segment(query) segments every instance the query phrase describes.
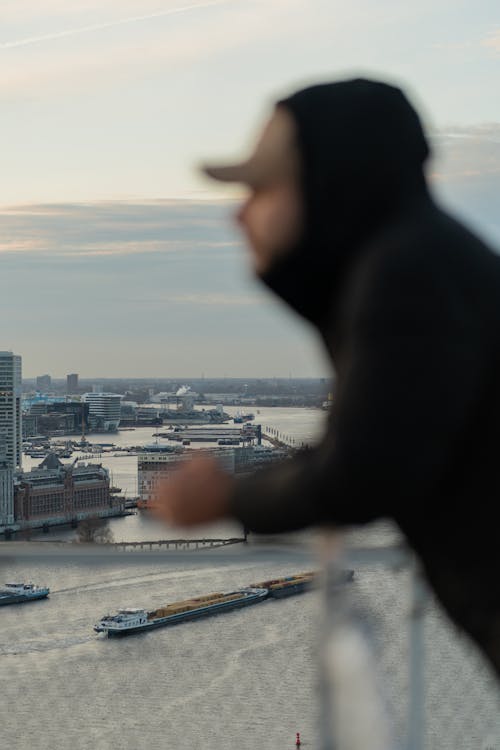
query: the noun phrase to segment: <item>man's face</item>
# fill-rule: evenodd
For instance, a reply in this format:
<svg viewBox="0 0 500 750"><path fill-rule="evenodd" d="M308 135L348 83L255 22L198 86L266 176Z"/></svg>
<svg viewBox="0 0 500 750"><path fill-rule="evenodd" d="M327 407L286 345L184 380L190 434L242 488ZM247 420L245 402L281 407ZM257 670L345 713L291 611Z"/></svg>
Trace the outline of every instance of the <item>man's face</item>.
<svg viewBox="0 0 500 750"><path fill-rule="evenodd" d="M295 124L293 118L285 108L277 108L265 127L259 140L253 155L247 163L249 195L237 214L237 219L245 234L249 244L257 273L262 273L268 270L274 259L288 250L299 240L303 227L304 213L300 179L300 156L296 142Z"/></svg>
<svg viewBox="0 0 500 750"><path fill-rule="evenodd" d="M282 181L263 187L250 188L250 194L238 212L237 219L245 234L251 251L256 272L260 274L265 273L270 267L275 259L284 254L299 240L303 224L303 202L298 180L290 179Z"/></svg>

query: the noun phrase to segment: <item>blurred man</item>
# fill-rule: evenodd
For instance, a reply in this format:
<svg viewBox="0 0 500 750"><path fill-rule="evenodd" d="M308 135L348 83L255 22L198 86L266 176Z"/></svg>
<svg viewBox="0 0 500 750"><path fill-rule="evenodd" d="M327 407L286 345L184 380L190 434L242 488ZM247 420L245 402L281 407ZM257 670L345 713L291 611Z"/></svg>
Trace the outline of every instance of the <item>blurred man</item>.
<svg viewBox="0 0 500 750"><path fill-rule="evenodd" d="M200 459L190 464L168 485L162 486L158 498L166 520L180 525L196 524L231 515L256 533L282 532L312 525L340 526L366 523L382 517L394 518L421 559L428 579L452 618L470 633L500 672L500 588L497 584L499 554L494 509L500 495L499 439L500 431L500 260L476 237L434 203L422 170L430 152L417 115L400 90L380 82L358 79L310 87L278 103L251 158L238 165L206 168L215 179L241 182L249 187L249 196L238 214L259 278L320 332L336 371L336 397L326 436L316 448L240 482L224 475L215 462Z"/></svg>

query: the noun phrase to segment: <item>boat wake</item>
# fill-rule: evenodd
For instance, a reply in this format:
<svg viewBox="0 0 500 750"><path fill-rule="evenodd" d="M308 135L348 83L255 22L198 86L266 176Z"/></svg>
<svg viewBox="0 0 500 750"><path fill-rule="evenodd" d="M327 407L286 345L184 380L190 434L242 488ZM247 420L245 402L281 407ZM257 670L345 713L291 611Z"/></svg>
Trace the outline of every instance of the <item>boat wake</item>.
<svg viewBox="0 0 500 750"><path fill-rule="evenodd" d="M240 669L240 665L239 660L247 654L265 647L277 645L283 640L283 630L281 626L277 625L266 625L263 630L261 638L253 640L249 645L243 646L236 649L227 654L225 665L219 673L206 685L198 689L194 690L187 695L182 695L170 701L165 701L164 708L167 709L178 707L201 698L202 699L216 687L219 683L223 683L227 680Z"/></svg>
<svg viewBox="0 0 500 750"><path fill-rule="evenodd" d="M117 578L117 574L112 578L60 589L51 589L51 594L69 594L113 588L117 588L132 585L139 585L145 582L151 583L156 581L160 582L170 580L175 581L193 578L198 582L200 578L200 569L196 568L191 570L162 572L145 573L138 575ZM210 576L224 571L224 567L202 568L203 576ZM248 566L242 566L241 571L248 572ZM232 571L234 574L234 567Z"/></svg>
<svg viewBox="0 0 500 750"><path fill-rule="evenodd" d="M0 644L0 656L12 656L24 654L47 652L57 650L67 649L76 646L95 640L95 636L90 635L84 636L68 636L55 639L37 640L11 644Z"/></svg>

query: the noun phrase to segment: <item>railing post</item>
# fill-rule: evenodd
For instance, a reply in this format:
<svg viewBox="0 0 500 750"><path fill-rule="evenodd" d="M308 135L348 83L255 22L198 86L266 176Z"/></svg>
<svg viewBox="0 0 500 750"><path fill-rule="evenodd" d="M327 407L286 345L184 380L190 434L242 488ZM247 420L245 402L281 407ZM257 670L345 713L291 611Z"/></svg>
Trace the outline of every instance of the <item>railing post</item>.
<svg viewBox="0 0 500 750"><path fill-rule="evenodd" d="M411 568L411 594L409 620L409 686L407 750L423 750L425 734L425 708L424 701L425 695L424 672L424 614L427 592L418 563L414 558Z"/></svg>
<svg viewBox="0 0 500 750"><path fill-rule="evenodd" d="M344 556L339 555L338 543L330 539L330 555L326 557L324 622L320 668L321 681L320 750L338 750L347 746L351 750L390 750L395 747L391 718L385 698L385 687L377 665L370 631L361 623L370 615L356 605L353 611L352 594L349 589L335 584L338 573L345 564L355 568L369 564L400 567L401 563L408 564L408 558L398 549L347 549ZM421 580L418 576L414 597L420 606L413 608L417 638L409 644L412 662L417 662L417 671L412 672L413 688L409 697L414 728L408 729L406 750L423 750L423 691L422 666L422 617ZM418 701L413 706L414 696Z"/></svg>
<svg viewBox="0 0 500 750"><path fill-rule="evenodd" d="M319 734L320 750L335 750L335 745L332 728L332 686L328 668L326 655L328 651L331 635L331 630L338 615L334 607L331 583L333 572L333 562L327 558L323 569L324 602L323 621L320 639L319 688L320 701Z"/></svg>

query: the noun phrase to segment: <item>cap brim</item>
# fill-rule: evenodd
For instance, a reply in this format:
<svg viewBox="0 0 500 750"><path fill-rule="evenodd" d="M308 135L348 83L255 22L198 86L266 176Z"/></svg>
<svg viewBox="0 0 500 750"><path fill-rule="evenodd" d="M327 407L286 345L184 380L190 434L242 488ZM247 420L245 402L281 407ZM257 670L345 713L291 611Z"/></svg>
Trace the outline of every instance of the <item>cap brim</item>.
<svg viewBox="0 0 500 750"><path fill-rule="evenodd" d="M205 174L213 179L224 182L250 183L253 171L247 161L239 164L222 166L211 166L213 165L202 166L202 170Z"/></svg>

